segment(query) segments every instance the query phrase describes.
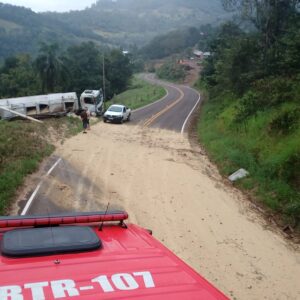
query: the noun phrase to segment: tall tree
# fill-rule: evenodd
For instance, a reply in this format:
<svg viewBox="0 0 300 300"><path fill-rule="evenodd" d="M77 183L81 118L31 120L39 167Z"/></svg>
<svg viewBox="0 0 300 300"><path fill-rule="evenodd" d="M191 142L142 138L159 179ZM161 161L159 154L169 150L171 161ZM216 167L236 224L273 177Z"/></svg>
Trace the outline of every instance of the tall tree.
<svg viewBox="0 0 300 300"><path fill-rule="evenodd" d="M107 59L106 72L106 77L109 82L110 86L110 91L112 97L113 94L117 94L125 90L128 84L132 74L132 66L128 57L122 53L122 51L117 49L113 49L109 54Z"/></svg>
<svg viewBox="0 0 300 300"><path fill-rule="evenodd" d="M61 59L58 58L58 50L59 48L57 44L50 44L42 43L39 53L40 53L36 59L35 64L39 74L41 80L42 86L42 92L54 92L56 87L60 82L66 78L67 69L63 63Z"/></svg>
<svg viewBox="0 0 300 300"><path fill-rule="evenodd" d="M260 35L260 40L262 56L262 61L264 68L265 75L277 74L279 70L277 62L280 54L280 40L285 34L289 27L291 20L299 15L299 6L300 0L222 0L224 7L228 10L237 11L243 20L247 21L252 23L258 31Z"/></svg>
<svg viewBox="0 0 300 300"><path fill-rule="evenodd" d="M86 89L90 89L94 90L99 89L102 85L102 55L100 51L97 47L94 42L86 42L79 45L69 47L65 56L64 64L68 66L71 76L68 86L68 88L75 91L80 94Z"/></svg>
<svg viewBox="0 0 300 300"><path fill-rule="evenodd" d="M297 13L297 7L299 6L300 0L222 0L225 9L238 12L242 18L252 23L264 36L264 47L269 48L275 41L285 30L290 18L293 14Z"/></svg>
<svg viewBox="0 0 300 300"><path fill-rule="evenodd" d="M40 84L36 73L33 67L32 61L29 55L25 54L23 55L13 56L6 59L3 66L0 70L0 97L5 98L34 95L40 93Z"/></svg>

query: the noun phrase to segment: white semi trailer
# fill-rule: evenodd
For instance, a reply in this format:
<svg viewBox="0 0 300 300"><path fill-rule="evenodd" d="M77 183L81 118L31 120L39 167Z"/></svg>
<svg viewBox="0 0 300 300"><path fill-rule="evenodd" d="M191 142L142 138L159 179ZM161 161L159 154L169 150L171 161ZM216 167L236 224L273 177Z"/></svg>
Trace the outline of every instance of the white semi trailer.
<svg viewBox="0 0 300 300"><path fill-rule="evenodd" d="M103 114L103 108L104 102L102 90L85 90L81 95L79 101L75 92L63 93L57 93L45 95L30 96L4 99L0 99L0 118L8 120L22 115L28 117L39 118L49 116L54 116L64 114L70 112L80 113L80 111L86 108L93 114L98 116Z"/></svg>
<svg viewBox="0 0 300 300"><path fill-rule="evenodd" d="M19 115L23 115L33 117L53 116L64 113L77 111L79 109L79 105L77 96L75 92L68 93L59 93L44 95L30 96L14 98L4 99L0 99L0 119L11 119L18 115L13 112L17 112Z"/></svg>

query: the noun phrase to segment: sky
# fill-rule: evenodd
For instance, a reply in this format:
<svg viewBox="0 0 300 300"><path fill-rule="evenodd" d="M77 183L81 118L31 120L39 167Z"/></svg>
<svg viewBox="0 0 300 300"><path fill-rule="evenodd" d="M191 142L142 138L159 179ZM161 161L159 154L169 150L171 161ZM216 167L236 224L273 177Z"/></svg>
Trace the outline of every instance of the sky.
<svg viewBox="0 0 300 300"><path fill-rule="evenodd" d="M29 8L36 12L53 11L60 12L64 12L72 10L81 10L87 7L96 2L96 0L49 0L45 1L41 0L0 0L0 2L24 7Z"/></svg>

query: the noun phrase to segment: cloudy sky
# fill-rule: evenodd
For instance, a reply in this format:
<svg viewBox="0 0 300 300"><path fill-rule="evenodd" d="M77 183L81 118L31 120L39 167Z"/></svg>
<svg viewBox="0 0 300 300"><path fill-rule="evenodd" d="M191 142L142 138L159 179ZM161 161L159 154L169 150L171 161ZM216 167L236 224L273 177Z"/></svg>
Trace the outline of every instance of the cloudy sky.
<svg viewBox="0 0 300 300"><path fill-rule="evenodd" d="M90 6L92 4L96 2L96 0L49 0L45 1L41 0L0 0L0 2L5 3L21 6L29 8L36 12L51 11L63 12L71 10L80 10Z"/></svg>

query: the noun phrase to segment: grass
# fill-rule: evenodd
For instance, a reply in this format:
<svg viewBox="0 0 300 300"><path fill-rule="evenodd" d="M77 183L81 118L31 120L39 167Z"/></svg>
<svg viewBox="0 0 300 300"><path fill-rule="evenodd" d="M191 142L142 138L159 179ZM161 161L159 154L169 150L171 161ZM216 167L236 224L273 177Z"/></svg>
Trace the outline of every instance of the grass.
<svg viewBox="0 0 300 300"><path fill-rule="evenodd" d="M82 131L82 125L79 118L67 118L49 119L44 120L44 124L39 124L22 120L16 121L0 121L0 215L7 214L11 203L16 195L17 190L21 187L24 181L25 177L37 170L41 161L46 157L52 154L55 148L54 144L63 143L65 139ZM163 97L167 93L163 88L148 83L135 76L132 81L129 89L125 92L115 97L108 105L112 103L120 103L135 109L148 104Z"/></svg>
<svg viewBox="0 0 300 300"><path fill-rule="evenodd" d="M300 191L299 187L300 173L300 125L291 132L284 134L270 131L270 125L275 116L286 109L287 104L291 110L300 106L296 103L289 103L260 113L243 124L235 124L233 121L236 111L238 100L229 95L225 94L216 98L204 102L197 128L200 141L205 147L213 160L218 166L221 172L224 176L228 176L239 168L243 168L249 170L250 176L235 183L238 187L246 190L264 204L275 212L280 214L287 221L293 224L299 224L300 218Z"/></svg>
<svg viewBox="0 0 300 300"><path fill-rule="evenodd" d="M0 216L7 213L11 202L15 196L18 189L22 184L26 176L36 171L41 161L52 153L55 148L51 141L56 142L61 141L62 143L64 139L81 131L81 123L79 119L75 118L62 118L58 119L53 119L45 120L43 125L25 121L0 121Z"/></svg>
<svg viewBox="0 0 300 300"><path fill-rule="evenodd" d="M166 90L159 86L151 84L141 79L136 76L134 76L132 80L128 90L114 97L112 100L107 102L106 105L108 106L114 103L122 104L127 106L132 109L136 109L151 103L165 96L166 94Z"/></svg>
<svg viewBox="0 0 300 300"><path fill-rule="evenodd" d="M45 125L48 129L48 133L50 131L54 131L54 136L55 138L60 140L61 143L63 143L65 139L75 135L80 132L82 131L82 123L79 117L67 117L63 118L52 118L44 120L45 124Z"/></svg>

